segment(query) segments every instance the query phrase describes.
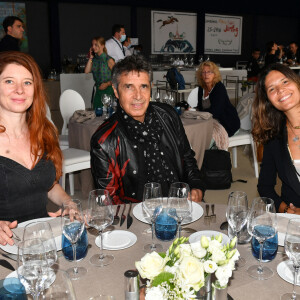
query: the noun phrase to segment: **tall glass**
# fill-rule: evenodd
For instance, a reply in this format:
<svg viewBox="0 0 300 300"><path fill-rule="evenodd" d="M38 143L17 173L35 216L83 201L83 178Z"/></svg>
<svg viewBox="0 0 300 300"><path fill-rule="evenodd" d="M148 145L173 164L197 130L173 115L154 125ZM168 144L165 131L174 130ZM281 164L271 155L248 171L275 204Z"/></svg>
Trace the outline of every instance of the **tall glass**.
<svg viewBox="0 0 300 300"><path fill-rule="evenodd" d="M241 191L234 191L229 194L227 207L226 214L227 220L233 231L234 237L235 235L238 239L238 234L245 225L247 221L248 208L248 204L247 197L246 193ZM245 258L240 257L238 261L236 263L238 267L242 267L245 266L246 262Z"/></svg>
<svg viewBox="0 0 300 300"><path fill-rule="evenodd" d="M147 252L151 251L155 251L160 252L163 248L161 244L156 244L154 241L154 226L156 218L159 214L161 211L163 207L163 202L161 185L158 183L152 182L144 184L143 201L142 206L144 211L147 215L150 220L151 220L152 236L152 243L150 244L146 244L143 249Z"/></svg>
<svg viewBox="0 0 300 300"><path fill-rule="evenodd" d="M285 246L285 251L290 260L292 261L294 270L294 275L293 292L284 294L281 296L281 300L300 300L300 295L296 293L295 289L297 282L297 278L299 270L300 264L300 219L293 218L289 220L285 237L284 248Z"/></svg>
<svg viewBox="0 0 300 300"><path fill-rule="evenodd" d="M272 238L276 235L277 231L277 220L275 207L274 202L272 199L264 197L258 197L253 200L251 208L248 217L248 226L247 226L249 234L257 239L260 245L259 265L254 265L248 268L247 272L250 276L259 280L264 280L269 278L273 276L273 271L268 267L262 265L262 255L263 245L266 240Z"/></svg>
<svg viewBox="0 0 300 300"><path fill-rule="evenodd" d="M99 233L101 244L100 251L100 255L96 254L91 257L90 260L91 264L101 267L105 266L109 264L114 260L114 255L103 254L103 231L106 227L110 226L113 222L114 216L112 205L112 201L108 191L103 189L92 190L89 194L88 205L87 218L87 222L89 226L93 227L99 231Z"/></svg>
<svg viewBox="0 0 300 300"><path fill-rule="evenodd" d="M81 202L78 200L74 200L67 204L63 204L62 209L62 233L69 241L72 244L73 256L75 263L74 267L67 270L68 274L72 280L77 280L83 276L87 273L87 269L83 267L78 267L76 255L76 249L77 243L81 236L85 228L85 224L82 209Z"/></svg>

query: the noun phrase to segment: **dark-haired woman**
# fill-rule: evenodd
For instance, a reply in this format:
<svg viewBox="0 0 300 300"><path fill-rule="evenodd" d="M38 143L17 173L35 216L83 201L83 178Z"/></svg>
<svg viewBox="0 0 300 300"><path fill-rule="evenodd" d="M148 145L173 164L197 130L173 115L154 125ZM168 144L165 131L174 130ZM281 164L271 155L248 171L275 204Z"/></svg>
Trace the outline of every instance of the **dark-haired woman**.
<svg viewBox="0 0 300 300"><path fill-rule="evenodd" d="M280 64L272 64L267 67L261 72L257 87L257 93L253 108L253 136L256 141L264 144L264 151L260 174L258 182L258 191L261 196L268 197L274 200L278 212L282 212L300 214L300 112L300 78L289 68ZM277 175L282 182L281 193L279 196L275 190Z"/></svg>

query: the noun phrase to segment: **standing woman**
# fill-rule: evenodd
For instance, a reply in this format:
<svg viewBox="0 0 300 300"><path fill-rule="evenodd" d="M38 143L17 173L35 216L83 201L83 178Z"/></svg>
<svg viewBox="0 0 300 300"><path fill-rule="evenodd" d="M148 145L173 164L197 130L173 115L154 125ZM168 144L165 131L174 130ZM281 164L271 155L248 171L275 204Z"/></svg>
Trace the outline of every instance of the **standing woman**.
<svg viewBox="0 0 300 300"><path fill-rule="evenodd" d="M39 68L33 58L29 55L21 52L8 51L0 53L0 245L13 244L11 228L16 227L18 222L25 221L48 216L46 208L48 198L59 206L71 200L58 183L62 173L62 153L59 147L57 129L46 117L46 96Z"/></svg>
<svg viewBox="0 0 300 300"><path fill-rule="evenodd" d="M114 95L111 79L111 71L115 63L113 59L109 55L108 57L107 51L105 47L105 39L102 37L95 37L92 41L92 46L89 52L89 59L86 65L85 69L85 73L89 73L92 72L94 81L95 81L96 91L95 95L93 99L93 107L95 108L103 106L101 99L103 94Z"/></svg>
<svg viewBox="0 0 300 300"><path fill-rule="evenodd" d="M261 196L270 198L274 200L277 211L281 213L285 212L290 213L300 214L300 79L298 75L288 67L281 64L272 64L265 68L260 75L257 87L257 94L253 106L253 136L256 141L264 145L264 151L260 174L258 182L258 191ZM281 195L278 195L274 188L276 184L277 175L282 182L281 191Z"/></svg>

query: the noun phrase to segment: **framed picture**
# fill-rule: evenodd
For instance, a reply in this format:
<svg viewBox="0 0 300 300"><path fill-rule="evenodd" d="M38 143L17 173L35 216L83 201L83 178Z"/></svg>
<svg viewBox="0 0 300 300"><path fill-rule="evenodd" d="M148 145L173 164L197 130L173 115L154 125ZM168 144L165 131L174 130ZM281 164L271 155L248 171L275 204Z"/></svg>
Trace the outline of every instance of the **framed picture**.
<svg viewBox="0 0 300 300"><path fill-rule="evenodd" d="M242 17L238 16L215 15L209 14L205 14L205 37L204 54L216 54L241 55L242 28Z"/></svg>
<svg viewBox="0 0 300 300"><path fill-rule="evenodd" d="M151 11L152 33L152 54L162 54L166 53L173 54L188 54L196 52L197 15L194 13L174 12L160 11Z"/></svg>

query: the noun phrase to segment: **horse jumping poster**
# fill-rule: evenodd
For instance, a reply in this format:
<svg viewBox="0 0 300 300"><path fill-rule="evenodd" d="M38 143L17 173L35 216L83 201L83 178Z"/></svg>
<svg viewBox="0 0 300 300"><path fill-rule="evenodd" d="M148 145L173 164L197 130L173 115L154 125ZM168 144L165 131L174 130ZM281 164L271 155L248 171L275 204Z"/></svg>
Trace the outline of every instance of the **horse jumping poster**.
<svg viewBox="0 0 300 300"><path fill-rule="evenodd" d="M151 11L152 33L152 54L162 54L166 53L173 54L191 54L196 53L196 44L197 22L197 17L196 13L175 12L161 11Z"/></svg>

